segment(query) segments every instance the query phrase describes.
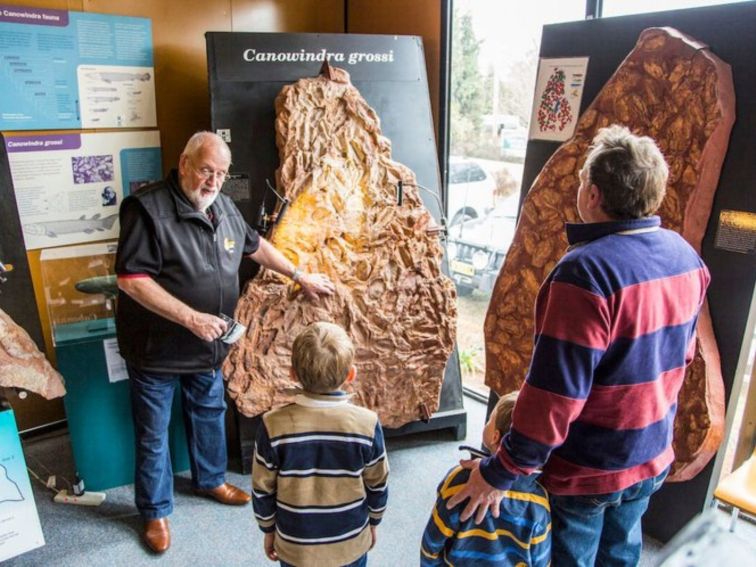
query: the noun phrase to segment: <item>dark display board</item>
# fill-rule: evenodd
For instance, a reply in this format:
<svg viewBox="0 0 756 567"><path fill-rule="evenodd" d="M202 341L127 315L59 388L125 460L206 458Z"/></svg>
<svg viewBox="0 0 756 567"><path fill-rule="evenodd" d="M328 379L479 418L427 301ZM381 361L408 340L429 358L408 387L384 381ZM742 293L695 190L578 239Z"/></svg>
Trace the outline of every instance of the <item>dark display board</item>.
<svg viewBox="0 0 756 567"><path fill-rule="evenodd" d="M379 116L383 135L392 141L392 158L415 171L418 183L429 189L420 193L426 207L436 219L440 220L440 180L422 41L420 37L346 34L292 34L212 32L206 34L211 108L212 128L228 141L233 155L232 178L224 187L251 226L257 226L260 204L264 202L271 213L277 201L271 191L265 191L266 179L275 185L275 171L280 164L275 140L275 99L283 87L305 77L317 76L324 61L349 73L353 84ZM426 428L455 427L463 435L465 415L462 406L462 390L456 348L445 374L439 411L443 419L432 419ZM423 423L405 425L401 432L423 429ZM250 279L252 272L243 267L242 280Z"/></svg>
<svg viewBox="0 0 756 567"><path fill-rule="evenodd" d="M439 195L440 180L422 44L419 37L345 34L291 34L212 32L205 35L207 42L212 127L216 131L227 131L233 156L231 172L237 179L230 181L229 192L250 224L256 224L259 206L264 196L270 211L275 203L274 195L264 191L266 178L273 184L279 159L275 141L275 98L284 86L305 77L317 76L324 60L328 58L330 64L348 71L353 84L380 117L382 132L392 142L392 158L412 168L419 183ZM424 202L434 216L439 219L439 208L435 198L423 191Z"/></svg>
<svg viewBox="0 0 756 567"><path fill-rule="evenodd" d="M45 347L28 263L10 170L4 137L0 133L0 261L8 271L4 272L0 271L0 308L4 311L19 325L27 331L40 350L44 352Z"/></svg>
<svg viewBox="0 0 756 567"><path fill-rule="evenodd" d="M708 296L713 324L721 359L727 398L732 389L756 276L756 256L752 253L728 251L714 246L721 210L756 212L756 97L756 76L753 60L756 49L756 1L740 4L566 23L544 26L540 57L590 57L581 109L585 110L622 61L633 48L641 32L648 27L670 26L707 44L716 55L731 66L736 93L736 118L702 248L702 256L713 274ZM698 476L689 482L668 484L652 499L650 508L644 519L644 531L657 539L667 541L704 507L714 467L713 460ZM552 142L529 141L524 169L523 188L527 190L548 159L560 145Z"/></svg>

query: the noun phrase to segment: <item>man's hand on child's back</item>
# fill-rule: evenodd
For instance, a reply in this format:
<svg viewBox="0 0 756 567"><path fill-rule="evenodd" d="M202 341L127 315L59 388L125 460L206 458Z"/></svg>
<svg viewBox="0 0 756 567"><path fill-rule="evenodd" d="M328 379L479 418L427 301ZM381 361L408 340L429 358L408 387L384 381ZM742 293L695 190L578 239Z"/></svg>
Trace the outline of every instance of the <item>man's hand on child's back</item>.
<svg viewBox="0 0 756 567"><path fill-rule="evenodd" d="M480 460L460 460L460 466L471 471L469 478L463 489L452 497L447 504L447 510L470 498L460 517L460 521L465 521L477 512L474 522L480 525L490 508L493 518L499 518L499 505L504 495L504 491L499 490L487 483L479 471Z"/></svg>
<svg viewBox="0 0 756 567"><path fill-rule="evenodd" d="M275 550L274 546L275 536L275 532L265 533L264 540L264 549L267 557L272 561L278 561L278 556Z"/></svg>

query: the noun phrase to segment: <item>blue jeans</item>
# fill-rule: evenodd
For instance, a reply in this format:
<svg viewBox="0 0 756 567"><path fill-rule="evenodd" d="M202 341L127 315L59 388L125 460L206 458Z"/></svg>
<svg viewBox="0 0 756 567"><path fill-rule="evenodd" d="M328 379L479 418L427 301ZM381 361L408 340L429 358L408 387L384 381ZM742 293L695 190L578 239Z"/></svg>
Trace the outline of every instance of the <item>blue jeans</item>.
<svg viewBox="0 0 756 567"><path fill-rule="evenodd" d="M187 438L193 487L203 489L214 488L224 483L227 465L224 388L222 375L219 369L208 372L189 374L153 374L142 372L127 364L130 381L131 401L136 443L135 500L137 508L145 520L165 517L173 511L173 476L168 443L168 430L175 387L180 384L182 398L183 414Z"/></svg>
<svg viewBox="0 0 756 567"><path fill-rule="evenodd" d="M365 554L359 558L355 561L347 565L342 567L367 567L367 554ZM280 567L296 567L283 561L280 561Z"/></svg>
<svg viewBox="0 0 756 567"><path fill-rule="evenodd" d="M660 488L668 473L668 469L656 477L647 479L618 492L596 495L567 496L549 495L552 519L552 565L560 567L591 567L595 564L601 567L626 566L634 567L639 563L642 546L641 517L647 509L650 496Z"/></svg>

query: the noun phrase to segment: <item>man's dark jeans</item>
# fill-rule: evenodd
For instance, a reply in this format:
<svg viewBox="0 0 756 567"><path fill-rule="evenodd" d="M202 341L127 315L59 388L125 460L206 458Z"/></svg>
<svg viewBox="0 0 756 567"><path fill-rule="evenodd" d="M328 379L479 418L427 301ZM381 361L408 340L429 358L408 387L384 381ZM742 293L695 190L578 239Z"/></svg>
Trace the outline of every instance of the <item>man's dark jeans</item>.
<svg viewBox="0 0 756 567"><path fill-rule="evenodd" d="M128 365L133 419L135 428L136 448L135 492L136 505L145 520L165 517L171 513L173 508L173 475L169 453L168 430L175 387L180 384L182 399L183 413L188 445L193 487L203 489L212 489L224 483L227 465L224 388L222 375L219 369L210 372L189 374L154 374L142 372Z"/></svg>
<svg viewBox="0 0 756 567"><path fill-rule="evenodd" d="M650 496L660 488L668 474L667 469L656 477L644 480L618 492L598 495L564 496L553 495L549 496L552 518L552 565L560 567L591 567L595 565L603 567L626 566L635 566L639 563L642 546L641 519L647 508Z"/></svg>

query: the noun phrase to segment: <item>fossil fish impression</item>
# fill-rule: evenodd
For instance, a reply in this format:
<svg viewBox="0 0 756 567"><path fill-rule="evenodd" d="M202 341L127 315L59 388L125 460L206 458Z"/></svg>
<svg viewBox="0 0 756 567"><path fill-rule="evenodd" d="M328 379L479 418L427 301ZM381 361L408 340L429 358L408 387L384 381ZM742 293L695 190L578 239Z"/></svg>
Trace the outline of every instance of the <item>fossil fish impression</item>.
<svg viewBox="0 0 756 567"><path fill-rule="evenodd" d="M376 410L385 426L398 427L436 410L446 364L454 344L456 315L455 291L451 280L440 272L442 251L432 218L419 199L414 172L391 159L391 143L381 135L379 119L352 84L346 71L331 68L330 77L306 78L283 88L276 100L277 143L282 164L277 173L278 185L292 202L270 236L272 243L297 265L309 272L325 272L336 285L336 294L317 303L305 299L287 279L265 270L250 282L239 302L235 317L249 328L245 336L232 350L224 366L229 392L242 413L250 417L292 400L286 390L296 386L289 378L291 344L302 327L318 320L331 321L344 327L355 343L358 377L351 387L355 403ZM402 206L397 205L397 184L401 179L406 187Z"/></svg>
<svg viewBox="0 0 756 567"><path fill-rule="evenodd" d="M25 330L21 327L8 315L0 308L0 387L14 387L34 392L48 399L57 398L65 394L62 376L52 367Z"/></svg>

